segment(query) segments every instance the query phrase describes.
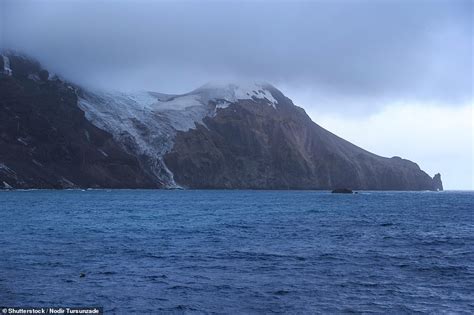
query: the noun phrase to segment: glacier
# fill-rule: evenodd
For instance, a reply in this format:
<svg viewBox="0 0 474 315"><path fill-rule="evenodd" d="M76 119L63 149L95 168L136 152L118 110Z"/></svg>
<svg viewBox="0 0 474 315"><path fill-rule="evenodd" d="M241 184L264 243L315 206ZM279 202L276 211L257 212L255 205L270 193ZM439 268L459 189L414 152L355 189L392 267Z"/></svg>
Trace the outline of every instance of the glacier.
<svg viewBox="0 0 474 315"><path fill-rule="evenodd" d="M206 127L203 118L215 116L220 109L226 108L239 100L263 101L274 108L279 104L267 88L268 84L264 83L220 83L212 82L204 85L188 93L179 95L143 91L128 93L112 91L89 90L82 88L78 91L79 100L78 105L85 112L86 118L99 128L107 131L129 152L138 157L141 164L166 188L180 188L174 180L172 172L168 169L162 157L172 149L177 132L190 130L200 124Z"/></svg>

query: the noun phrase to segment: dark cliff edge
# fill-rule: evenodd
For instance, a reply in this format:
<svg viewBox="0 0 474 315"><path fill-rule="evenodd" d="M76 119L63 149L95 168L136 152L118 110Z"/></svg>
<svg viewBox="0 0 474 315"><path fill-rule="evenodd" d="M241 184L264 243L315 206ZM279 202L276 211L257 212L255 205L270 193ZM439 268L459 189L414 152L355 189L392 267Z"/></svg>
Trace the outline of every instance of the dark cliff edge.
<svg viewBox="0 0 474 315"><path fill-rule="evenodd" d="M0 188L52 188L56 189L67 188L160 188L159 184L143 171L135 157L127 153L116 143L111 135L93 125L85 119L84 113L77 105L76 88L56 77L50 78L49 73L33 60L19 55L8 55L11 72L6 74L3 59L0 55L0 139Z"/></svg>
<svg viewBox="0 0 474 315"><path fill-rule="evenodd" d="M418 164L397 157L389 158L381 157L364 150L334 135L313 122L303 109L296 106L279 91L271 86L267 86L278 103L275 109L264 100L242 100L218 112L216 116L205 118L204 125L199 124L196 129L178 133L173 149L165 157L165 162L174 175L175 181L184 187L206 189L317 189L330 190L341 187L346 187L359 190L443 190L439 174L433 179L419 168Z"/></svg>
<svg viewBox="0 0 474 315"><path fill-rule="evenodd" d="M433 179L420 169L416 163L396 157L384 158L366 151L340 138L312 122L304 110L296 106L275 87L265 87L279 103L274 107L264 99L239 100L226 108L217 109L215 115L204 118L203 123L187 131L178 131L172 148L164 157L164 161L173 174L175 182L185 188L198 189L325 189L330 190L341 187L359 190L443 190L439 173ZM165 182L153 175L140 161L141 157L128 150L109 133L93 125L78 106L78 87L49 74L38 62L18 54L9 54L7 59L0 55L0 189L17 188L21 189L36 188L165 188Z"/></svg>

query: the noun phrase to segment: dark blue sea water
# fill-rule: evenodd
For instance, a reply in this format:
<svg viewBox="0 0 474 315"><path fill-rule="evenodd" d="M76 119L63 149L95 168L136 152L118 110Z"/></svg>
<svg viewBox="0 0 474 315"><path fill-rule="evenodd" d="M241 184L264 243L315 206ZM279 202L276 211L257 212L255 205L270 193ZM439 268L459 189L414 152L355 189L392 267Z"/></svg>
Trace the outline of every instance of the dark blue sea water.
<svg viewBox="0 0 474 315"><path fill-rule="evenodd" d="M106 314L155 313L320 313L362 312L391 313L474 313L474 192L368 192L355 195L336 195L326 192L294 191L20 191L0 192L0 305L29 306L103 306Z"/></svg>

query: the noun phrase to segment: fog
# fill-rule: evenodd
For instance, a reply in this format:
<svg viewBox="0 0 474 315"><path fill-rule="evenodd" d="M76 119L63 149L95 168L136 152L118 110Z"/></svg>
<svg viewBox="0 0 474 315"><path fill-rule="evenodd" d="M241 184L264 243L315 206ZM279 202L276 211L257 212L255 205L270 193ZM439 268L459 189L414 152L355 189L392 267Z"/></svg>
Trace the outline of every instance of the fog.
<svg viewBox="0 0 474 315"><path fill-rule="evenodd" d="M432 116L430 110L445 109L456 111L472 108L473 100L473 5L471 1L197 1L37 1L3 0L0 4L0 48L17 50L37 58L44 66L70 80L86 86L122 90L148 90L172 93L187 92L209 81L258 80L272 83L309 112L316 123L320 117L337 117L338 126L355 122L362 122L399 104L422 104L427 118ZM454 188L474 188L472 182L472 119L470 124L452 130L463 144L464 164L451 171L463 177L462 185L450 184ZM430 152L419 164L442 166L451 162L445 156ZM415 135L419 131L416 124L401 127ZM444 117L435 115L438 121L431 122L429 126L442 126ZM398 155L402 156L414 149L402 146ZM423 112L416 111L421 127L425 122ZM375 153L384 153L384 148L374 146ZM368 138L361 134L361 141Z"/></svg>

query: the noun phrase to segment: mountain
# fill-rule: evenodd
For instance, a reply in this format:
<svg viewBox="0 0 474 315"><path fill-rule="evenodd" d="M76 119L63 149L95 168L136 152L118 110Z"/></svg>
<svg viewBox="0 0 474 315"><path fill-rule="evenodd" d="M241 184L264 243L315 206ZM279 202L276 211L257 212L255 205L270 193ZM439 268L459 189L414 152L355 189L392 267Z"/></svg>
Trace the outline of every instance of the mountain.
<svg viewBox="0 0 474 315"><path fill-rule="evenodd" d="M0 128L0 182L4 187L27 188L103 187L126 188L140 188L271 189L330 189L344 187L355 189L388 190L442 190L442 185L439 173L433 179L412 162L398 157L384 158L364 150L338 137L314 123L302 108L296 106L276 88L267 83L235 84L210 83L186 94L174 95L144 91L133 93L108 92L85 89L51 75L36 62L19 54L5 53L0 60Z"/></svg>
<svg viewBox="0 0 474 315"><path fill-rule="evenodd" d="M77 88L55 77L53 77L36 62L22 55L0 56L0 91L0 186L19 188L57 188L102 187L120 188L159 187L164 186L143 170L136 156L126 152L122 145L116 141L111 134L95 126L85 118L84 113L78 106Z"/></svg>

